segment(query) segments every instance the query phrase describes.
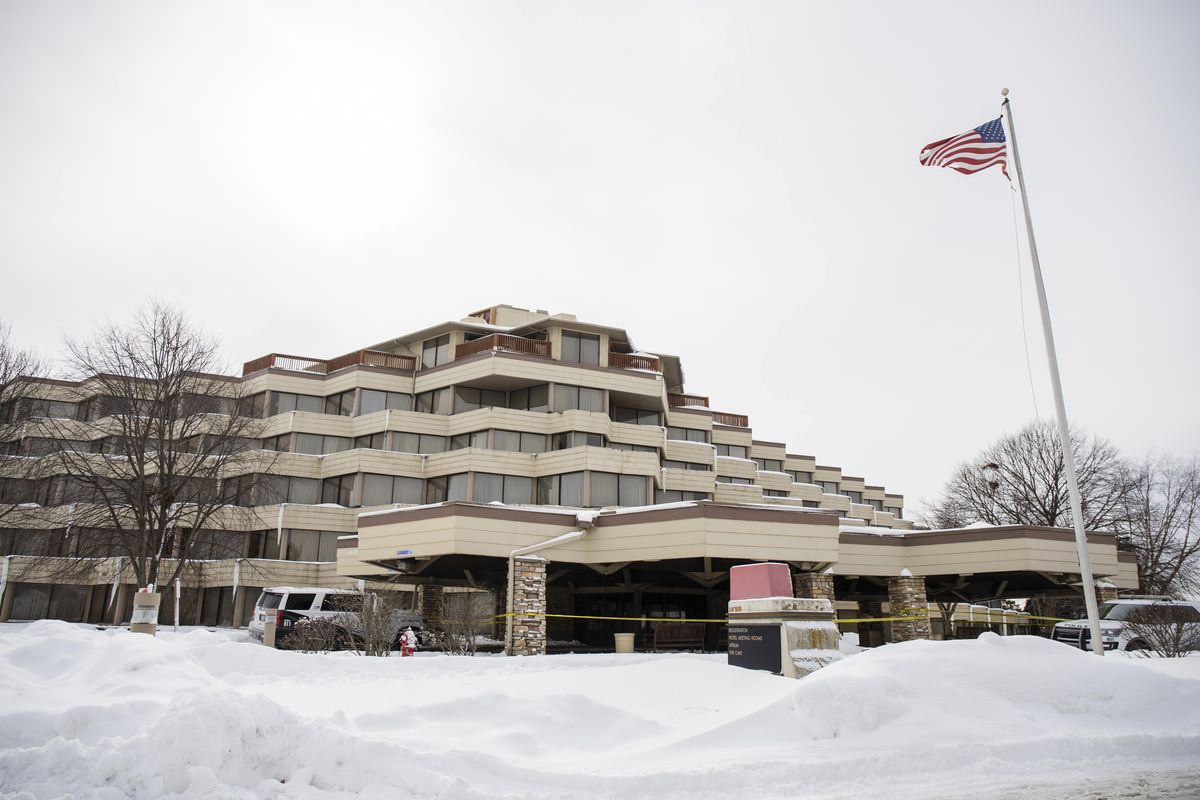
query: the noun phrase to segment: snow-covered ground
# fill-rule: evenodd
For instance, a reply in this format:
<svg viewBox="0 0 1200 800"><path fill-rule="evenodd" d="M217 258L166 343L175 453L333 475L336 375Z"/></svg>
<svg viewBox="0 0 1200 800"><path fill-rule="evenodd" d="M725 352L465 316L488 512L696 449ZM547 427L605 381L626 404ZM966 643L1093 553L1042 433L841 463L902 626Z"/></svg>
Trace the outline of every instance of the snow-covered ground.
<svg viewBox="0 0 1200 800"><path fill-rule="evenodd" d="M378 659L280 652L247 641L244 633L197 630L151 637L58 622L0 625L0 796L26 798L397 798L801 798L1170 798L1200 798L1200 658L1171 661L1092 656L1043 639L986 635L975 641L915 642L860 653L798 682L726 666L722 655L653 655Z"/></svg>

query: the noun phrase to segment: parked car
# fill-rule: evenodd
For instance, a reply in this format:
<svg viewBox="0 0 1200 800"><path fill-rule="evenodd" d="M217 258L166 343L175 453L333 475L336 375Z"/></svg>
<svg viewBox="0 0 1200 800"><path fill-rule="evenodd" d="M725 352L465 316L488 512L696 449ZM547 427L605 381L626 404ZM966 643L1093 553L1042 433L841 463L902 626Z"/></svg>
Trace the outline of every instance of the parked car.
<svg viewBox="0 0 1200 800"><path fill-rule="evenodd" d="M1200 634L1200 603L1160 597L1130 597L1104 603L1099 608L1100 625L1104 649L1131 651L1150 649L1150 644L1141 638L1124 623L1130 622L1150 622L1154 623L1196 625L1196 632ZM1060 622L1054 626L1051 638L1074 647L1091 650L1091 636L1089 622L1085 619ZM1200 644L1200 636L1192 637Z"/></svg>
<svg viewBox="0 0 1200 800"><path fill-rule="evenodd" d="M266 621L273 617L276 625L276 645L285 638L304 620L328 619L345 628L350 636L356 636L362 633L361 613L364 600L370 595L353 590L312 587L275 587L264 589L257 600L248 628L251 638L263 641ZM410 611L396 611L391 615L389 638L395 642L405 627L412 627L422 641L427 623L421 615Z"/></svg>

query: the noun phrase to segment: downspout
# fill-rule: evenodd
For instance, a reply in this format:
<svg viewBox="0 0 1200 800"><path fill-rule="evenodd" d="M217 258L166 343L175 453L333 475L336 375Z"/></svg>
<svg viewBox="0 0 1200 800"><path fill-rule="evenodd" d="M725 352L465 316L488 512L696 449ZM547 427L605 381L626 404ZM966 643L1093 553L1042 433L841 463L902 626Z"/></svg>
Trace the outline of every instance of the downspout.
<svg viewBox="0 0 1200 800"><path fill-rule="evenodd" d="M3 559L2 567L0 567L0 606L2 606L7 586L10 565L11 555L6 555ZM2 616L0 619L4 619Z"/></svg>
<svg viewBox="0 0 1200 800"><path fill-rule="evenodd" d="M559 545L578 540L587 535L588 530L591 526L591 522L579 521L580 529L572 531L536 544L516 549L510 552L508 559L507 601L507 609L513 609L515 590L515 559L519 557L555 547ZM506 615L505 653L511 656L513 640L513 612L509 610Z"/></svg>
<svg viewBox="0 0 1200 800"><path fill-rule="evenodd" d="M285 511L287 503L285 502L280 504L277 519L277 549L279 552L277 557L282 559L282 533Z"/></svg>

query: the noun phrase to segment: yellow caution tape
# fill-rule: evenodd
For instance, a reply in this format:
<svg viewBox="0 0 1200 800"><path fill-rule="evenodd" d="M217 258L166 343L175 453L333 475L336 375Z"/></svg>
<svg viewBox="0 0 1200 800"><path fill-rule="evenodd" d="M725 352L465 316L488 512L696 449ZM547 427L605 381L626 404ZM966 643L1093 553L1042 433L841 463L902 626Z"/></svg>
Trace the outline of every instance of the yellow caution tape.
<svg viewBox="0 0 1200 800"><path fill-rule="evenodd" d="M486 621L505 619L509 617L528 618L573 619L630 622L671 622L717 624L726 624L730 621L726 618L709 619L705 618L624 617L589 615L557 614L534 612L510 612L496 615ZM849 624L902 621L917 621L925 619L942 619L941 615L930 611L928 615L894 616L875 618L837 618L831 621L841 624ZM1013 623L1007 622L1003 624L1018 624L1022 620L1042 619L1060 621L1066 621L1060 618L1028 616L1023 616ZM964 622L964 620L954 620L958 622Z"/></svg>

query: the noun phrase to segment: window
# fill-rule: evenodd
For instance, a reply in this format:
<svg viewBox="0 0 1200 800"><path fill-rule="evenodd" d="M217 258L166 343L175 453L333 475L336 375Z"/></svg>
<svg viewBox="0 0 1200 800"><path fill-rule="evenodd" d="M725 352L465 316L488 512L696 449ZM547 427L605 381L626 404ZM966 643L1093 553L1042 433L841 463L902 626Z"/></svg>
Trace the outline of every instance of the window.
<svg viewBox="0 0 1200 800"><path fill-rule="evenodd" d="M576 472L559 475L545 476L537 479L537 503L545 505L555 505L577 507L582 507L583 503L584 477L584 472Z"/></svg>
<svg viewBox="0 0 1200 800"><path fill-rule="evenodd" d="M347 507L351 506L352 494L355 477L354 473L325 479L322 484L322 503L329 503Z"/></svg>
<svg viewBox="0 0 1200 800"><path fill-rule="evenodd" d="M892 512L896 519L902 519L902 507L889 507L884 510Z"/></svg>
<svg viewBox="0 0 1200 800"><path fill-rule="evenodd" d="M506 396L503 391L491 390L465 386L455 387L454 413L457 414L482 408L497 407L504 408L506 403Z"/></svg>
<svg viewBox="0 0 1200 800"><path fill-rule="evenodd" d="M699 471L711 471L710 465L694 462L686 462L671 460L665 460L661 463L664 468L675 469Z"/></svg>
<svg viewBox="0 0 1200 800"><path fill-rule="evenodd" d="M554 435L554 449L558 450L584 446L604 447L604 437L600 434L578 431L568 431Z"/></svg>
<svg viewBox="0 0 1200 800"><path fill-rule="evenodd" d="M292 529L287 532L285 559L291 561L320 562L336 562L338 532ZM288 600L288 606L292 607L293 601L304 596L310 598L300 607L305 608L311 605L313 595L301 595L291 594Z"/></svg>
<svg viewBox="0 0 1200 800"><path fill-rule="evenodd" d="M526 453L538 453L545 452L547 448L547 437L541 434L522 432L520 435L520 451Z"/></svg>
<svg viewBox="0 0 1200 800"><path fill-rule="evenodd" d="M802 507L807 508L818 508L820 504L816 501L802 500Z"/></svg>
<svg viewBox="0 0 1200 800"><path fill-rule="evenodd" d="M837 494L839 489L837 482L825 481L816 481L817 485L821 487L823 493L830 494Z"/></svg>
<svg viewBox="0 0 1200 800"><path fill-rule="evenodd" d="M373 449L386 449L386 432L377 433L355 437L354 444L354 448Z"/></svg>
<svg viewBox="0 0 1200 800"><path fill-rule="evenodd" d="M416 408L418 412L442 415L449 415L451 411L452 390L450 386L444 388L422 393L416 396Z"/></svg>
<svg viewBox="0 0 1200 800"><path fill-rule="evenodd" d="M534 479L526 477L483 473L474 473L474 481L473 498L475 502L486 503L499 501L508 504L528 504L533 501Z"/></svg>
<svg viewBox="0 0 1200 800"><path fill-rule="evenodd" d="M275 530L267 531L251 532L248 536L249 540L247 557L251 558L272 559L279 559L279 539Z"/></svg>
<svg viewBox="0 0 1200 800"><path fill-rule="evenodd" d="M686 441L704 443L708 443L709 439L709 432L704 430L675 427L667 427L666 432L666 436L667 440Z"/></svg>
<svg viewBox="0 0 1200 800"><path fill-rule="evenodd" d="M657 490L655 494L655 503L660 504L677 502L707 500L711 498L708 493L689 491L667 490Z"/></svg>
<svg viewBox="0 0 1200 800"><path fill-rule="evenodd" d="M426 340L422 345L422 368L429 368L450 362L450 334Z"/></svg>
<svg viewBox="0 0 1200 800"><path fill-rule="evenodd" d="M431 478L426 481L425 503L436 503L467 499L467 472L453 475Z"/></svg>
<svg viewBox="0 0 1200 800"><path fill-rule="evenodd" d="M271 475L243 476L245 487L253 487L256 477L259 481L257 505L270 505L282 503L313 504L320 502L321 485L318 479ZM241 496L245 493L238 490L237 494Z"/></svg>
<svg viewBox="0 0 1200 800"><path fill-rule="evenodd" d="M316 596L315 593L289 593L283 607L288 610L299 610L301 611L310 610Z"/></svg>
<svg viewBox="0 0 1200 800"><path fill-rule="evenodd" d="M647 504L647 478L637 475L620 475L612 473L590 472L590 495L589 506L594 507L617 506L638 506Z"/></svg>
<svg viewBox="0 0 1200 800"><path fill-rule="evenodd" d="M548 384L541 384L524 389L515 390L509 393L509 408L539 412L549 412L549 389Z"/></svg>
<svg viewBox="0 0 1200 800"><path fill-rule="evenodd" d="M324 409L324 398L316 396L274 391L270 393L267 411L267 416L272 416L293 411L299 411L315 413L322 413Z"/></svg>
<svg viewBox="0 0 1200 800"><path fill-rule="evenodd" d="M291 433L268 438L262 441L262 449L267 450L281 452L289 452L291 447Z"/></svg>
<svg viewBox="0 0 1200 800"><path fill-rule="evenodd" d="M563 331L562 336L562 353L561 360L565 362L598 365L600 353L600 336L567 331Z"/></svg>
<svg viewBox="0 0 1200 800"><path fill-rule="evenodd" d="M347 437L327 436L305 433L297 433L293 452L306 454L325 455L344 451L351 448L351 440Z"/></svg>
<svg viewBox="0 0 1200 800"><path fill-rule="evenodd" d="M469 448L475 448L486 449L488 446L488 430L482 430L464 434L458 434L452 437L450 441L450 449L455 450Z"/></svg>
<svg viewBox="0 0 1200 800"><path fill-rule="evenodd" d="M514 452L518 452L520 448L520 436L518 432L505 430L493 430L492 435L493 449Z"/></svg>
<svg viewBox="0 0 1200 800"><path fill-rule="evenodd" d="M752 485L752 480L745 478L721 475L716 475L716 482L721 483L741 485Z"/></svg>
<svg viewBox="0 0 1200 800"><path fill-rule="evenodd" d="M753 459L756 463L759 470L766 471L779 472L783 471L782 467L783 465L781 460L756 457Z"/></svg>
<svg viewBox="0 0 1200 800"><path fill-rule="evenodd" d="M762 494L766 497L789 497L789 492L781 490L764 489Z"/></svg>
<svg viewBox="0 0 1200 800"><path fill-rule="evenodd" d="M660 425L660 416L657 411L652 410L615 406L612 411L612 418L614 421L628 424L647 425Z"/></svg>
<svg viewBox="0 0 1200 800"><path fill-rule="evenodd" d="M410 411L414 408L412 395L371 389L363 389L361 393L359 415L364 415L388 409Z"/></svg>
<svg viewBox="0 0 1200 800"><path fill-rule="evenodd" d="M446 436L427 434L419 434L407 432L392 432L392 441L390 449L397 452L428 454L445 452L448 448L448 440Z"/></svg>
<svg viewBox="0 0 1200 800"><path fill-rule="evenodd" d="M352 415L355 396L355 390L349 390L338 394L325 397L325 413L330 414L348 416Z"/></svg>
<svg viewBox="0 0 1200 800"><path fill-rule="evenodd" d="M853 502L862 504L862 493L857 491L847 490L843 493Z"/></svg>
<svg viewBox="0 0 1200 800"><path fill-rule="evenodd" d="M408 504L418 504L422 502L422 480L413 477L363 474L362 506L371 506L397 503Z"/></svg>
<svg viewBox="0 0 1200 800"><path fill-rule="evenodd" d="M748 448L744 446L724 444L715 444L716 454L719 456L732 457L746 459L748 456Z"/></svg>
<svg viewBox="0 0 1200 800"><path fill-rule="evenodd" d="M791 477L794 483L799 483L812 484L812 472L808 471L802 471L788 470L787 472Z"/></svg>
<svg viewBox="0 0 1200 800"><path fill-rule="evenodd" d="M180 406L182 415L203 414L229 415L234 411L235 399L210 395L185 394ZM57 416L52 413L48 416Z"/></svg>
<svg viewBox="0 0 1200 800"><path fill-rule="evenodd" d="M883 511L882 501L875 499L868 499L864 501L876 511Z"/></svg>
<svg viewBox="0 0 1200 800"><path fill-rule="evenodd" d="M579 410L594 412L603 412L604 391L600 389L572 386L557 383L554 387L554 411Z"/></svg>

